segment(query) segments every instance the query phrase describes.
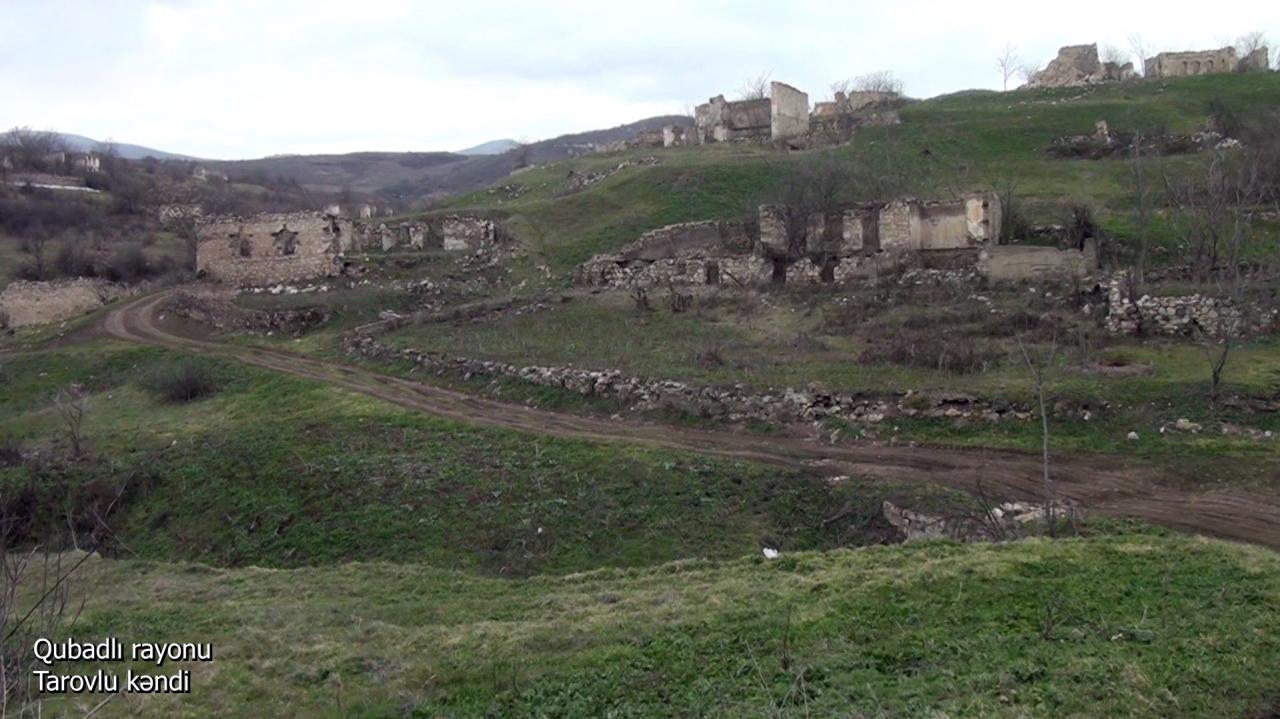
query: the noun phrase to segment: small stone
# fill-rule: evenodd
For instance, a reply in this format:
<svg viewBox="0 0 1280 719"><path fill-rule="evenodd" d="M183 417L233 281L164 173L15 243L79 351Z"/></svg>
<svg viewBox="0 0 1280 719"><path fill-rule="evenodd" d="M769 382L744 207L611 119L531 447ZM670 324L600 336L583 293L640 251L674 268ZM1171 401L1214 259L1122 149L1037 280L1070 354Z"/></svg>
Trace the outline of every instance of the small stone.
<svg viewBox="0 0 1280 719"><path fill-rule="evenodd" d="M1140 438L1139 434L1135 431L1130 431L1127 435L1127 441L1138 441Z"/></svg>

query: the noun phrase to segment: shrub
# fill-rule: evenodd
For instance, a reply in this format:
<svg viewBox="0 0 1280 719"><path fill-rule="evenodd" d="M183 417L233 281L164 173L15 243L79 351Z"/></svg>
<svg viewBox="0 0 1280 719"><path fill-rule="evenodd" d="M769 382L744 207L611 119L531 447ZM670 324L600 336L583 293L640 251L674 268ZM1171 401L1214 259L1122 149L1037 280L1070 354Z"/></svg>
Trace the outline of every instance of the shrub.
<svg viewBox="0 0 1280 719"><path fill-rule="evenodd" d="M107 277L116 282L134 283L146 278L156 271L146 257L144 252L138 244L129 244L118 249L108 262L107 269Z"/></svg>
<svg viewBox="0 0 1280 719"><path fill-rule="evenodd" d="M217 389L217 381L208 367L198 362L189 360L155 370L145 378L145 388L163 400L174 402L188 402L215 393Z"/></svg>
<svg viewBox="0 0 1280 719"><path fill-rule="evenodd" d="M95 275L92 259L85 249L83 242L76 239L68 238L59 247L54 259L54 267L56 272L66 277L91 277Z"/></svg>

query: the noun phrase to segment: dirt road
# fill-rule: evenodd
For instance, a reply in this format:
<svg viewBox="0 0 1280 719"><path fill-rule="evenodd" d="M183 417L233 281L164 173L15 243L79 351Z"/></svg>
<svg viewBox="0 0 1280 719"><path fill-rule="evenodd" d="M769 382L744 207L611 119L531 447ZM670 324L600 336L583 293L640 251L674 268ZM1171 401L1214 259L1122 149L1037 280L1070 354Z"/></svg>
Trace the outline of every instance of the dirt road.
<svg viewBox="0 0 1280 719"><path fill-rule="evenodd" d="M620 421L533 409L280 350L232 345L182 336L157 325L157 308L167 296L162 294L134 300L110 311L105 317L106 332L120 339L224 358L325 383L381 399L406 408L457 421L567 438L626 443L785 466L815 469L824 473L936 482L972 491L978 478L986 491L999 499L1035 500L1042 496L1040 458L1020 453L874 445L833 446L802 438L774 438L728 430L702 430L630 421ZM1153 481L1152 469L1126 465L1118 456L1058 456L1053 467L1057 493L1093 514L1133 518L1167 526L1280 549L1280 496L1260 490L1229 489L1195 492L1165 486Z"/></svg>

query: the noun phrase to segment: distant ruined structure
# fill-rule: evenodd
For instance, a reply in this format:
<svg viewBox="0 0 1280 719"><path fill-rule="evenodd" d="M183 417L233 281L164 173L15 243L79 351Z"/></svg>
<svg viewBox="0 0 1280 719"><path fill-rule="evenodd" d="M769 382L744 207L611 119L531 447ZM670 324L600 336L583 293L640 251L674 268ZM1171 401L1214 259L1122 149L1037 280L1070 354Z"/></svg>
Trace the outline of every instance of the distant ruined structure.
<svg viewBox="0 0 1280 719"><path fill-rule="evenodd" d="M1232 47L1224 47L1216 50L1171 52L1163 52L1147 60L1145 67L1145 75L1150 78L1167 78L1226 73L1242 71L1265 71L1270 69L1269 50L1265 47L1259 47L1242 59L1238 57L1236 49Z"/></svg>
<svg viewBox="0 0 1280 719"><path fill-rule="evenodd" d="M1136 78L1136 73L1132 63L1119 64L1100 61L1096 43L1061 47L1056 56L1042 71L1036 72L1025 87L1037 88L1054 87L1069 87L1108 82L1126 81Z"/></svg>
<svg viewBox="0 0 1280 719"><path fill-rule="evenodd" d="M893 124L898 121L897 112L889 109L873 113L872 108L880 108L901 99L896 93L872 92L838 93L834 101L818 103L811 113L808 94L787 84L775 81L770 84L769 98L730 101L719 95L696 107L694 127L689 129L673 125L662 129L662 146L740 142L783 142L803 146L847 140L858 126L873 124Z"/></svg>
<svg viewBox="0 0 1280 719"><path fill-rule="evenodd" d="M1033 88L1080 86L1108 82L1127 81L1138 77L1132 63L1121 64L1100 61L1096 43L1062 47L1055 58L1045 68L1034 75L1025 86ZM1270 69L1269 50L1265 47L1259 47L1243 58L1239 58L1235 47L1225 47L1215 50L1172 52L1164 52L1147 59L1143 70L1146 78L1169 78L1243 71L1265 71Z"/></svg>

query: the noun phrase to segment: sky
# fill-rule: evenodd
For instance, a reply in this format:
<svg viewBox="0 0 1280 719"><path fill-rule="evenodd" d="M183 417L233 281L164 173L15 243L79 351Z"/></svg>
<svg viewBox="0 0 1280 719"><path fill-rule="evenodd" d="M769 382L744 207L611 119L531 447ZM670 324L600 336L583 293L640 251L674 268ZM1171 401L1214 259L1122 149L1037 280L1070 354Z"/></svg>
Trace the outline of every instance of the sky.
<svg viewBox="0 0 1280 719"><path fill-rule="evenodd" d="M829 94L830 83L875 71L893 71L914 98L1002 85L994 59L1011 43L1024 61L1043 67L1062 45L1096 42L1129 52L1129 37L1136 32L1151 51L1216 48L1258 30L1280 42L1280 2L1235 0L1206 12L1204 3L993 0L968 4L936 0L712 2L694 0L486 2L271 0L0 0L0 129L21 125L125 142L211 159L236 159L295 153L456 150L499 138L534 140L623 124L655 115L684 113L717 93L732 98L746 80L764 73L808 92L813 102Z"/></svg>

